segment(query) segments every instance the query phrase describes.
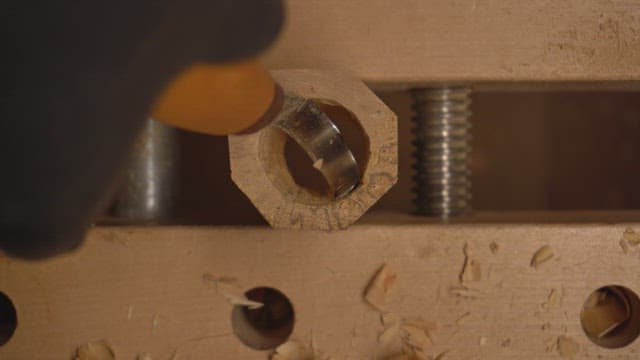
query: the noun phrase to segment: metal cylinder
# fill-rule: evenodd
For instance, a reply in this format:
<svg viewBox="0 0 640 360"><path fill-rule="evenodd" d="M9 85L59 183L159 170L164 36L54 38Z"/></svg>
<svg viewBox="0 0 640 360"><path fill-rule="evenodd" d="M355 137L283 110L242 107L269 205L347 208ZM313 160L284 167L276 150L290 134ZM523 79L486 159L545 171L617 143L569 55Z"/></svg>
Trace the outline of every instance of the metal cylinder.
<svg viewBox="0 0 640 360"><path fill-rule="evenodd" d="M471 114L469 107L471 102L469 96L471 91L470 87L438 87L440 88L417 89L412 90L414 116L413 120L415 124L414 132L415 160L414 168L416 172L414 177L416 198L415 197L416 215L437 216L445 218L468 214L471 210L471 194L470 171L468 164L470 152L470 126L469 118Z"/></svg>
<svg viewBox="0 0 640 360"><path fill-rule="evenodd" d="M112 210L112 215L120 219L138 222L158 221L170 218L174 216L178 182L178 165L179 149L177 139L177 130L172 127L150 119L146 124L135 145L125 179L114 203Z"/></svg>

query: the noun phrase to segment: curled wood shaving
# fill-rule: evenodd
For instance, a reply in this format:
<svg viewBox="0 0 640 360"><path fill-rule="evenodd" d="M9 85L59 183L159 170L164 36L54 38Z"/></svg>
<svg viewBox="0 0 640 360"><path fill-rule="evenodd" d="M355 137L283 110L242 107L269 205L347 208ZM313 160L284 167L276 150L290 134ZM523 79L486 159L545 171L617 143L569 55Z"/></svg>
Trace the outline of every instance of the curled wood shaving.
<svg viewBox="0 0 640 360"><path fill-rule="evenodd" d="M382 311L384 308L392 290L394 289L397 281L397 275L387 264L383 264L374 276L367 287L364 294L364 299L378 310Z"/></svg>
<svg viewBox="0 0 640 360"><path fill-rule="evenodd" d="M580 347L578 343L569 337L563 335L558 337L557 342L557 350L561 357L569 359L573 358L578 352Z"/></svg>
<svg viewBox="0 0 640 360"><path fill-rule="evenodd" d="M90 342L81 346L76 350L76 354L74 360L115 360L115 353L106 341L101 340L99 341Z"/></svg>
<svg viewBox="0 0 640 360"><path fill-rule="evenodd" d="M250 309L256 309L261 308L265 304L247 299L239 285L237 279L230 277L216 277L208 273L203 275L203 281L213 283L218 294L222 295L231 305L248 307Z"/></svg>
<svg viewBox="0 0 640 360"><path fill-rule="evenodd" d="M536 269L541 265L546 262L550 260L554 257L554 251L549 245L545 245L536 251L531 259L530 266Z"/></svg>

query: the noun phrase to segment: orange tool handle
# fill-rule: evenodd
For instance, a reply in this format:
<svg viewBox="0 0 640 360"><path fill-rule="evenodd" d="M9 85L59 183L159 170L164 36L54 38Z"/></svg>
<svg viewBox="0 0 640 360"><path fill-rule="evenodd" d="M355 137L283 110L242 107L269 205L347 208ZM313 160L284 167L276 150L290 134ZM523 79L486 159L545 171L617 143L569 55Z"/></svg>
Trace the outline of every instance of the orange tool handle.
<svg viewBox="0 0 640 360"><path fill-rule="evenodd" d="M225 135L235 133L251 132L259 129L266 123L280 110L282 93L264 66L257 59L229 64L215 64L195 63L172 80L156 100L152 113L152 118L183 129L215 135Z"/></svg>

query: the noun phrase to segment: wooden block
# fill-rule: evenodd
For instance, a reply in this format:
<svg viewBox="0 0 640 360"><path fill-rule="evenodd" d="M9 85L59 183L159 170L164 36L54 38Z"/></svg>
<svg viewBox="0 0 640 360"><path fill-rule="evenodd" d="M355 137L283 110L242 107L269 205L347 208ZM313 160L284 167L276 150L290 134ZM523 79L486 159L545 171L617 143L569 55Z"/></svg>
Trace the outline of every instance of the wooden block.
<svg viewBox="0 0 640 360"><path fill-rule="evenodd" d="M270 225L277 228L332 230L346 228L359 218L396 183L398 158L397 151L397 119L394 113L360 81L342 73L299 70L274 71L273 76L286 92L291 92L308 99L316 99L339 104L355 116L368 143L366 164L359 164L364 171L360 185L346 197L335 200L324 197L298 185L290 173L284 155L286 135L275 127L268 127L255 134L228 137L232 180L249 198Z"/></svg>
<svg viewBox="0 0 640 360"><path fill-rule="evenodd" d="M117 359L133 359L140 354L148 354L154 359L268 359L269 351L254 351L235 337L232 325L233 305L208 279L233 283L245 290L260 286L275 287L288 297L296 313L292 338L320 355L319 359L372 359L382 354L397 335L404 346L418 343L425 355L446 359L537 359L582 358L633 359L640 350L640 340L620 349L605 349L589 341L581 326L580 313L584 302L594 290L613 283L640 292L637 276L639 247L631 247L626 254L619 245L627 228L640 230L640 224L459 224L454 226L422 223L411 217L399 218L386 225L367 222L343 231L328 233L241 227L132 227L94 228L79 252L37 263L0 257L0 290L12 300L18 312L18 327L12 339L0 349L0 359L68 359L84 343L106 342ZM384 315L364 301L364 290L382 264L388 264L397 276L394 292L387 300ZM532 255L545 244L553 249L555 256L536 269L530 266ZM460 274L468 257L479 265L481 276L461 284ZM399 328L382 336L387 328Z"/></svg>
<svg viewBox="0 0 640 360"><path fill-rule="evenodd" d="M349 71L373 85L381 88L415 86L444 82L500 83L525 82L572 82L580 86L597 87L607 86L606 82L617 82L620 88L637 88L640 77L640 3L635 1L572 0L568 1L469 0L453 1L421 0L387 1L383 0L293 0L288 2L288 24L282 36L268 56L268 64L273 68L311 68Z"/></svg>

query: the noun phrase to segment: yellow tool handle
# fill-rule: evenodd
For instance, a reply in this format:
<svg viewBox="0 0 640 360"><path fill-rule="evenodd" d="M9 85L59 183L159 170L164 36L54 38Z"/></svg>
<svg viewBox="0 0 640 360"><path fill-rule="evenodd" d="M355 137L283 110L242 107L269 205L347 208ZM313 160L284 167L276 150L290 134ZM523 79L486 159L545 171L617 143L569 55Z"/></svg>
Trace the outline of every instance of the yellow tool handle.
<svg viewBox="0 0 640 360"><path fill-rule="evenodd" d="M218 135L247 132L259 129L269 119L265 119L280 110L281 94L276 84L264 66L257 59L238 63L226 64L214 64L196 63L185 70L172 80L157 99L152 111L152 118L180 128L203 133Z"/></svg>

